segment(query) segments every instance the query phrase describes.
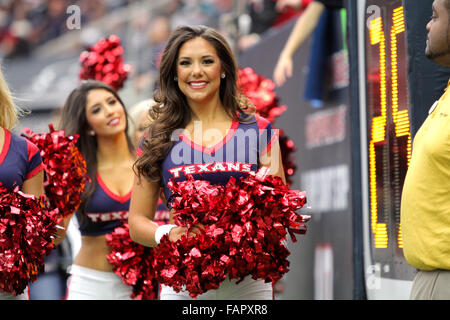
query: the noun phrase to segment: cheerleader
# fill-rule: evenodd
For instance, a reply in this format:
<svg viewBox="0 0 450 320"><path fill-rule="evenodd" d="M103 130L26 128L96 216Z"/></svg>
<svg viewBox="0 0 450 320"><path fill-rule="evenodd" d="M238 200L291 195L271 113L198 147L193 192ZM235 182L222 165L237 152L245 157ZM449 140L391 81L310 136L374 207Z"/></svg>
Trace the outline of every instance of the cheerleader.
<svg viewBox="0 0 450 320"><path fill-rule="evenodd" d="M18 115L8 86L1 71L0 72L0 137L0 182L2 186L11 191L18 185L22 192L33 195L37 197L44 194L44 188L43 181L44 175L42 159L38 147L26 139L13 133L11 131L18 122ZM29 293L28 287L23 294L15 296L4 292L0 292L0 300L6 299L29 300Z"/></svg>
<svg viewBox="0 0 450 320"><path fill-rule="evenodd" d="M177 241L186 232L186 228L171 224L159 226L154 222L160 187L163 187L169 209L171 202L171 191L168 187L169 180L174 177L176 181L185 180L188 173L196 179L208 180L214 184L226 184L231 177L239 178L263 166L270 168L270 173L281 178L285 182L277 136L268 121L249 112L252 108L244 104L245 100L237 92L237 67L231 48L223 37L214 29L202 26L180 26L171 35L161 58L159 88L155 96L156 106L152 108L151 116L153 121L148 130L148 138L141 143L140 149L142 154L135 163L136 174L130 206L129 221L130 234L133 240L145 246L156 246L163 235L168 233L170 241ZM197 299L273 299L272 284L246 277L239 285L233 280L225 279L218 290L211 290L198 296ZM162 285L160 300L177 299L191 299L188 292L177 293L170 287ZM197 224L191 231L191 235L198 235L202 226ZM173 209L170 218L173 224Z"/></svg>
<svg viewBox="0 0 450 320"><path fill-rule="evenodd" d="M68 97L63 108L60 127L65 129L67 135L79 134L77 146L85 159L87 164L87 171L91 181L86 187L80 207L76 213L81 237L81 246L70 269L66 300L107 300L130 299L132 288L123 283L121 278L112 271L112 266L108 261L106 256L110 253L110 249L106 242L105 234L113 232L115 228L122 225L127 219L133 179L132 165L135 160L133 144L127 134L127 112L121 99L115 90L102 82L90 80L82 82Z"/></svg>

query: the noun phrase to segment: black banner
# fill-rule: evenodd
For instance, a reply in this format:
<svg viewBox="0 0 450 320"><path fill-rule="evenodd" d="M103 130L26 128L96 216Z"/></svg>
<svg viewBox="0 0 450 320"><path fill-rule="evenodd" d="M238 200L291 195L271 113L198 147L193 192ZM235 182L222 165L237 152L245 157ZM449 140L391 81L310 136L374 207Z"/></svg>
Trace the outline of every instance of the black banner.
<svg viewBox="0 0 450 320"><path fill-rule="evenodd" d="M297 150L295 156L297 171L293 179L292 188L306 191L308 209L303 212L312 215L307 234L299 238L297 243L290 243L290 271L285 277L285 290L282 294L284 299L353 299L353 275L351 158L349 87L349 72L348 53L345 40L346 21L340 10L332 10L325 13L314 34L297 51L294 56L294 75L281 87L275 89L281 105L287 105L287 111L276 120L275 127L284 130L286 135L294 141ZM271 79L278 57L295 22L264 35L259 43L239 56L239 67L252 67L255 72ZM318 98L315 102L309 99L313 97Z"/></svg>

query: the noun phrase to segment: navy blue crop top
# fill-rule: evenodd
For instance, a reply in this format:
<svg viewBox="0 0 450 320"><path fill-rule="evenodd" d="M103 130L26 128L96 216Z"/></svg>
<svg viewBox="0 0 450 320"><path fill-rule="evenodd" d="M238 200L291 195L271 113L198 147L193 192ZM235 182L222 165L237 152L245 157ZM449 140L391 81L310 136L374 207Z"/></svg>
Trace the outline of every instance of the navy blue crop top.
<svg viewBox="0 0 450 320"><path fill-rule="evenodd" d="M0 152L0 183L9 190L11 190L16 186L22 187L23 183L27 180L31 178L44 169L41 156L37 146L25 138L14 134L8 130L0 127L0 130L4 130L4 143L1 151Z"/></svg>
<svg viewBox="0 0 450 320"><path fill-rule="evenodd" d="M79 223L79 229L82 236L98 236L113 232L115 228L121 226L126 220L127 222L131 195L131 191L127 194L123 196L115 195L105 184L98 173L97 176L98 185L87 206L86 211L86 215L82 216L80 212L76 213Z"/></svg>
<svg viewBox="0 0 450 320"><path fill-rule="evenodd" d="M162 164L162 185L167 203L168 208L171 209L171 198L172 192L167 185L171 178L175 178L175 181L181 181L185 180L187 174L192 175L194 179L208 180L213 184L218 184L225 185L233 175L237 180L251 171L257 171L259 158L270 149L274 142L278 137L270 122L264 118L259 116L254 116L253 121L244 123L236 121L233 122L231 127L222 141L211 147L205 147L197 144L183 133L179 135L179 139L175 141L168 154ZM143 149L144 137L139 148L138 155L142 155Z"/></svg>

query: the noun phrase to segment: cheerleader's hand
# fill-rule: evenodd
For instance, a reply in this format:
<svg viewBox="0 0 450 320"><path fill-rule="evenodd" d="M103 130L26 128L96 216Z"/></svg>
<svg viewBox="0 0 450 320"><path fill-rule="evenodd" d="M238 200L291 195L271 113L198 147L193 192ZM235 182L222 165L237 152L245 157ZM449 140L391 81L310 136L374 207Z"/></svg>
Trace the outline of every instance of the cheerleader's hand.
<svg viewBox="0 0 450 320"><path fill-rule="evenodd" d="M53 243L57 246L62 243L65 238L66 232L66 228L58 224L57 226L56 224L56 231L54 235Z"/></svg>
<svg viewBox="0 0 450 320"><path fill-rule="evenodd" d="M56 233L54 236L54 243L56 246L62 243L66 236L66 232L71 218L73 214L69 215L69 216L62 218L61 219L58 223L56 227Z"/></svg>
<svg viewBox="0 0 450 320"><path fill-rule="evenodd" d="M175 242L180 239L183 235L186 235L187 231L187 227L181 226L173 228L172 228L169 233L169 240L173 242ZM195 236L199 235L203 232L204 226L201 224L197 224L193 226L192 226L188 234L190 236Z"/></svg>

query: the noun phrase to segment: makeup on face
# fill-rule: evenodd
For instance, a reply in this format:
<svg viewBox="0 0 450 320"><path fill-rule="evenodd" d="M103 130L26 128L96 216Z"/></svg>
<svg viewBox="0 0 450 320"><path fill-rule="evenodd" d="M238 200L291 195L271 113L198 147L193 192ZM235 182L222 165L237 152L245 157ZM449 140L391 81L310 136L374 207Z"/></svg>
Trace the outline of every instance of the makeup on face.
<svg viewBox="0 0 450 320"><path fill-rule="evenodd" d="M179 88L184 93L188 100L199 102L206 99L210 99L218 96L220 85L222 69L220 60L214 47L207 41L200 37L197 37L186 42L182 45L179 51L179 56L177 60L177 75Z"/></svg>
<svg viewBox="0 0 450 320"><path fill-rule="evenodd" d="M111 128L115 131L121 131L125 130L126 125L124 108L118 99L109 91L102 89L94 89L89 92L87 96L86 117L91 129L97 134L110 134Z"/></svg>

